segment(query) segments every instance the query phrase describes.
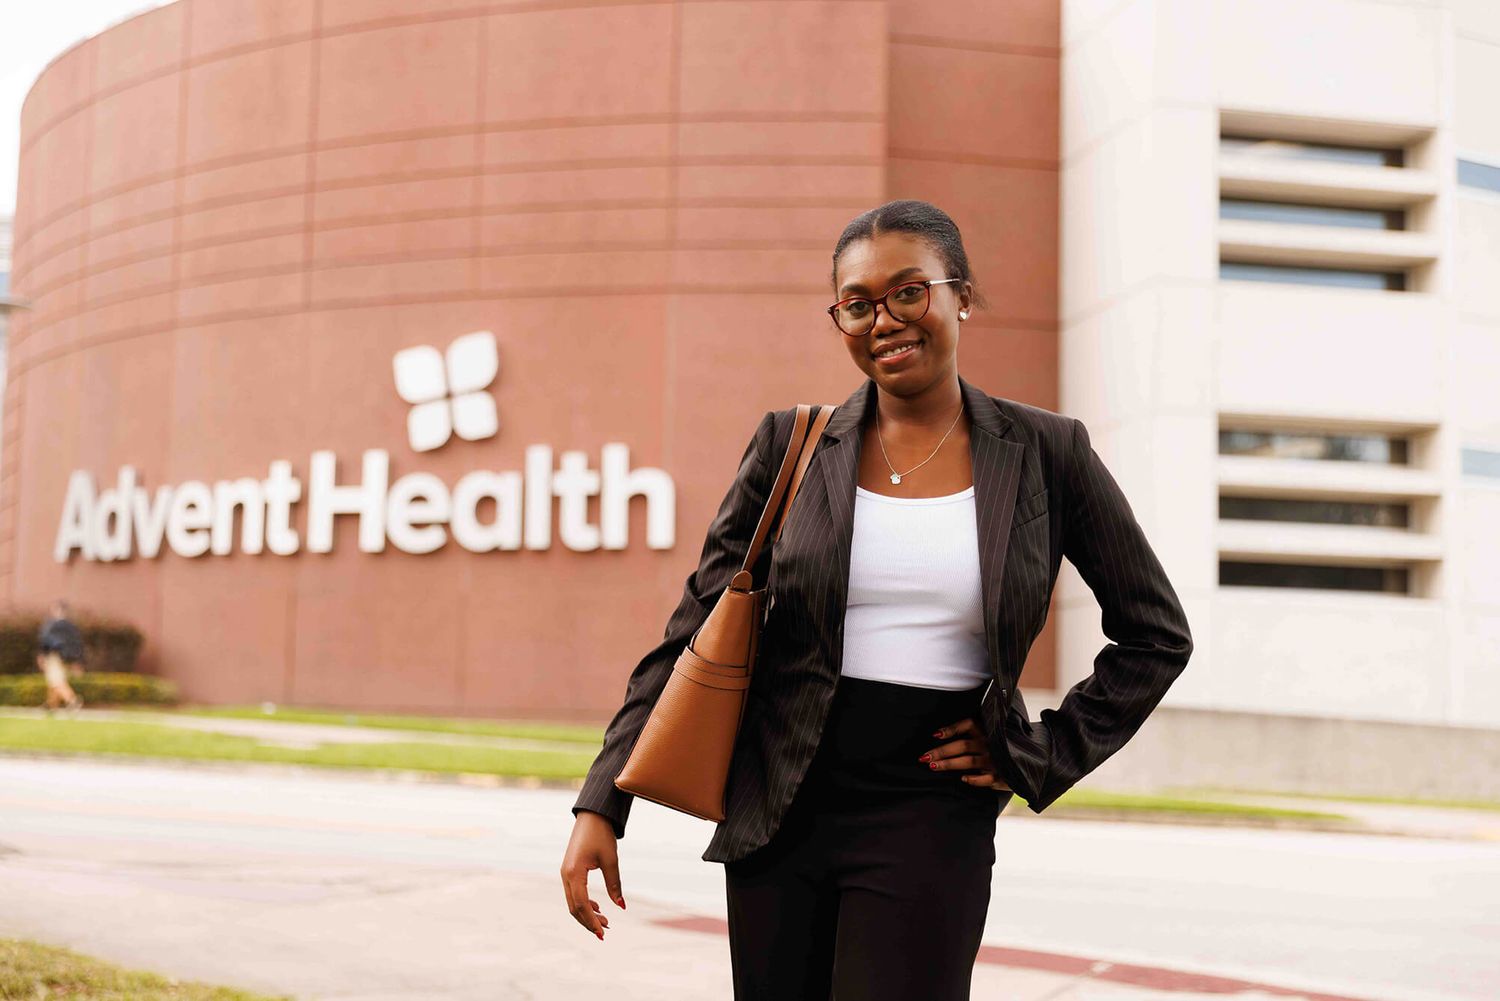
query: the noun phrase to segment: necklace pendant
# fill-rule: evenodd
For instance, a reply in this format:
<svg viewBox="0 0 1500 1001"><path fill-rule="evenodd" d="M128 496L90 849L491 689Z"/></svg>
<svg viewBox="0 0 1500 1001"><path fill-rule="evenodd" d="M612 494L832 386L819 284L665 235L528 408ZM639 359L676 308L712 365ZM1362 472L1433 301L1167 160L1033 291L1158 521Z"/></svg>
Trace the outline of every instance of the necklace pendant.
<svg viewBox="0 0 1500 1001"><path fill-rule="evenodd" d="M900 475L896 473L892 473L890 479L893 484L898 484L902 481Z"/></svg>

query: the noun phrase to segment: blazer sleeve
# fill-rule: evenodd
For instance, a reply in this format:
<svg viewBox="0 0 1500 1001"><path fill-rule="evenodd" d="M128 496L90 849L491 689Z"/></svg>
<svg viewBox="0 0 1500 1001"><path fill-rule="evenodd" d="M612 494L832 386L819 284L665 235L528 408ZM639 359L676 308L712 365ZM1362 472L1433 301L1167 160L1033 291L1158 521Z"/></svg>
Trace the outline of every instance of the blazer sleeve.
<svg viewBox="0 0 1500 1001"><path fill-rule="evenodd" d="M1135 517L1125 495L1092 446L1084 423L1073 420L1061 553L1073 564L1100 604L1102 629L1109 641L1094 658L1094 673L1071 687L1057 709L1042 709L1039 723L1020 720L1009 751L1024 781L1017 789L1037 814L1122 747L1138 730L1188 663L1193 647L1188 621L1171 583Z"/></svg>
<svg viewBox="0 0 1500 1001"><path fill-rule="evenodd" d="M617 838L622 838L634 796L613 786L646 720L669 679L678 656L707 617L742 564L763 511L772 480L770 461L774 430L774 411L767 411L745 449L735 477L708 528L696 569L687 577L679 603L669 619L662 640L638 662L628 679L623 703L606 728L602 748L589 770L571 812L576 816L582 809L600 813L611 821ZM758 565L768 559L770 546L764 547ZM763 580L758 569L756 580Z"/></svg>

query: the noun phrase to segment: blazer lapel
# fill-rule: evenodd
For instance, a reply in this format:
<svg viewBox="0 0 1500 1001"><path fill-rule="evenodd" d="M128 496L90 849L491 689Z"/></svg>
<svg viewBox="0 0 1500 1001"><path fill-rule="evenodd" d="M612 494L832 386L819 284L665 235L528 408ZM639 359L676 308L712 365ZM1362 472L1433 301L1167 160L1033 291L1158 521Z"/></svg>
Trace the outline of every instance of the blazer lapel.
<svg viewBox="0 0 1500 1001"><path fill-rule="evenodd" d="M987 647L993 677L1002 677L1000 624L1001 582L1009 547L1010 531L1024 465L1025 444L1006 435L1013 430L1013 422L1003 414L989 396L960 378L966 405L971 417L970 451L973 470L982 591Z"/></svg>
<svg viewBox="0 0 1500 1001"><path fill-rule="evenodd" d="M839 674L842 661L842 631L835 643L835 628L841 626L847 602L847 587L851 557L853 510L860 458L863 426L867 416L873 418L877 395L875 382L868 378L835 411L825 428L810 464L817 467L826 495L834 553L828 601L815 607L824 615L824 621L813 623L825 653L827 668L834 677Z"/></svg>
<svg viewBox="0 0 1500 1001"><path fill-rule="evenodd" d="M1010 530L1024 464L1025 444L1015 439L1013 423L986 393L959 377L963 401L971 421L970 450L974 481L984 619L988 654L993 676L1000 676L1000 585L1007 555ZM809 465L817 467L830 518L835 562L830 599L823 608L841 624L846 606L853 523L853 511L863 437L862 428L874 415L878 391L873 379L868 379L835 410L816 447ZM842 643L832 645L835 622L817 622L817 633L830 648L831 668L837 672L842 654Z"/></svg>

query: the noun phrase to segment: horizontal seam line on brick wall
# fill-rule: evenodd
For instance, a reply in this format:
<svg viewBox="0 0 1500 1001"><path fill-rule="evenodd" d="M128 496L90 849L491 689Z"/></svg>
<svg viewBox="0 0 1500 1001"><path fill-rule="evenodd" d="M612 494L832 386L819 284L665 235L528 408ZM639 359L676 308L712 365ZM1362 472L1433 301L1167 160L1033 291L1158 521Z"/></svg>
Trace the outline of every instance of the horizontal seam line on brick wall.
<svg viewBox="0 0 1500 1001"><path fill-rule="evenodd" d="M897 36L893 33L888 37L892 45L896 44L993 54L1058 59L1061 55L1061 47L1055 46L1000 42L976 42L971 40L930 35L915 35Z"/></svg>
<svg viewBox="0 0 1500 1001"><path fill-rule="evenodd" d="M298 258L293 262L308 270L354 266L386 260L421 259L423 254L477 253L479 257L541 255L561 253L602 253L639 248L667 250L810 250L824 247L823 241L807 240L775 240L576 241L565 243L530 243L526 242L465 244L419 251L394 251L387 255L344 258ZM306 228L300 223L252 231L226 239L194 241L174 247L167 245L137 254L90 262L61 275L47 285L25 290L34 305L46 297L61 293L85 280L133 265L166 259L179 260L182 253L233 247L255 241L301 233L311 237L345 230L467 218L468 209L452 209L436 213L424 212L368 217L355 221L342 220L338 224ZM200 280L211 276L259 273L259 269L240 269L195 275L199 281L185 283L184 288L211 283ZM111 302L108 297L80 303L78 311Z"/></svg>
<svg viewBox="0 0 1500 1001"><path fill-rule="evenodd" d="M528 3L493 3L449 11L371 19L332 26L318 24L313 30L289 33L214 50L188 59L176 58L164 65L124 79L64 109L40 124L32 139L20 148L21 153L59 122L105 98L173 72L179 73L251 53L303 43L397 27L494 16L511 13L521 14L552 10L653 6L670 6L674 0L534 0ZM87 46L99 47L96 40L140 16L149 16L155 10L142 12L106 29L98 35L81 40L55 56L38 75L38 81L54 66L75 50Z"/></svg>
<svg viewBox="0 0 1500 1001"><path fill-rule="evenodd" d="M994 156L953 151L930 151L890 146L887 150L887 159L908 159L926 162L946 162L988 166L1057 172L1060 165L1057 159Z"/></svg>
<svg viewBox="0 0 1500 1001"><path fill-rule="evenodd" d="M304 313L403 305L496 299L541 297L490 292L451 292L366 299L327 300L306 305L299 302L280 307L228 311L109 331L62 347L39 350L36 354L12 359L11 377L18 377L47 362L59 360L75 353L138 337L181 329ZM785 285L763 287L721 286L625 287L594 292L567 290L570 297L594 298L625 295L693 294L749 294L786 295L789 291ZM1005 328L1051 330L1056 326L1023 318L1002 318L994 325ZM823 294L825 290L821 286L790 292L812 296ZM561 294L562 289L549 289L545 294Z"/></svg>
<svg viewBox="0 0 1500 1001"><path fill-rule="evenodd" d="M767 112L714 114L700 117L665 114L630 116L587 116L529 120L524 122L478 123L467 125L376 134L342 142L310 142L279 147L270 152L262 151L201 161L143 175L67 202L34 223L27 219L25 235L13 245L12 257L24 250L34 236L69 215L96 206L107 200L170 181L179 181L216 171L271 161L372 146L447 138L462 139L471 137L476 128L485 133L525 133L567 128L598 128L616 126L738 123L783 124L806 124L877 123L878 116L866 116L862 113L790 113Z"/></svg>
<svg viewBox="0 0 1500 1001"><path fill-rule="evenodd" d="M299 272L314 272L413 261L453 260L562 254L574 255L639 251L750 251L825 250L827 241L812 240L732 241L683 240L601 241L567 244L465 244L419 250L396 251L337 258L298 259L275 265L196 273L185 279L179 276L169 283L143 286L132 294L93 298L81 303L73 315L157 294L166 288L191 289L243 279ZM180 261L182 251L228 247L270 237L298 235L305 232L300 224L280 232L272 232L196 248L181 247L174 256L170 247L161 253L150 253L132 258L105 261L80 269L52 288L38 291L37 296L49 295L72 283L134 265L167 259Z"/></svg>
<svg viewBox="0 0 1500 1001"><path fill-rule="evenodd" d="M314 227L316 232L370 225L381 225L430 219L457 218L472 214L483 216L576 211L620 211L637 209L710 208L863 208L867 202L863 199L841 199L810 196L801 198L678 198L608 199L529 203L523 202L445 208L440 210L420 209L409 213L346 217L327 221ZM27 260L13 274L13 288L22 289L32 273L63 254L82 249L93 239L93 234L75 238L64 245L48 249L46 255L35 261ZM304 186L276 190L240 201L217 200L206 208L196 208L197 213L280 198L308 196L308 189ZM99 233L102 238L134 227L165 221L179 213L167 208ZM47 289L27 291L35 298L48 293ZM223 244L245 242L241 239L230 239ZM50 288L62 287L58 282Z"/></svg>

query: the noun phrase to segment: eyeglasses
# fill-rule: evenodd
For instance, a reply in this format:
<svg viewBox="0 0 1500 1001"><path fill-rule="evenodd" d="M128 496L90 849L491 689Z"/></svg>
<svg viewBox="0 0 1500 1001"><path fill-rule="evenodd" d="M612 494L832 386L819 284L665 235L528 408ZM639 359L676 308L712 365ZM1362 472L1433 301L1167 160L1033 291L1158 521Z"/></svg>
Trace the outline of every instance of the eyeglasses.
<svg viewBox="0 0 1500 1001"><path fill-rule="evenodd" d="M937 280L921 280L902 283L892 288L879 298L851 297L840 300L826 309L839 329L846 336L861 336L869 333L875 323L878 305L883 304L891 317L904 323L920 320L928 310L930 303L930 286L961 281L959 277Z"/></svg>

